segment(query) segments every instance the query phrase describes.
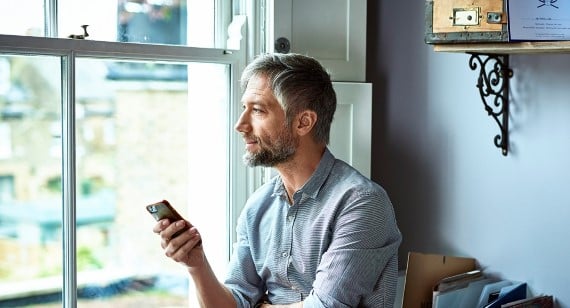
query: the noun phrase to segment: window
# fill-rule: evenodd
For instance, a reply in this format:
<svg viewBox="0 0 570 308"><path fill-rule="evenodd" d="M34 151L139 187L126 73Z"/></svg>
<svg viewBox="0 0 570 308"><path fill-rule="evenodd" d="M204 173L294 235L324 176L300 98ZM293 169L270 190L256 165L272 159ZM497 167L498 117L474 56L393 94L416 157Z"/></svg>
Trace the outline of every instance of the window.
<svg viewBox="0 0 570 308"><path fill-rule="evenodd" d="M178 45L210 48L224 48L227 37L227 27L231 20L232 13L240 12L240 0L232 5L232 1L214 0L126 0L104 1L78 0L20 0L3 4L3 9L0 13L0 34L67 38L71 36L83 36L90 39L100 41L127 42Z"/></svg>
<svg viewBox="0 0 570 308"><path fill-rule="evenodd" d="M32 305L38 307L98 305L109 306L192 306L194 289L183 268L164 257L157 237L151 231L154 222L143 206L165 198L201 229L207 243L206 252L218 276L223 276L233 240L233 224L246 195L246 175L233 127L240 110L235 103L239 93L236 80L245 61L245 50L219 48L218 28L228 28L228 7L217 7L218 1L59 1L57 18L42 1L27 0L8 4L11 10L0 12L0 159L0 251L10 251L0 254L0 306ZM56 35L60 39L43 37L76 24L82 15L89 24L89 39L79 41ZM191 35L199 10L205 10L202 29L210 33L208 39ZM150 16L172 16L169 22L155 28ZM162 37L166 41L139 40L144 29L157 34L149 37ZM103 33L112 34L99 40L92 39ZM122 25L125 12L133 15ZM31 12L45 23L27 16ZM105 24L105 30L99 30L97 22ZM191 41L200 47L188 47ZM51 26L54 17L59 22Z"/></svg>

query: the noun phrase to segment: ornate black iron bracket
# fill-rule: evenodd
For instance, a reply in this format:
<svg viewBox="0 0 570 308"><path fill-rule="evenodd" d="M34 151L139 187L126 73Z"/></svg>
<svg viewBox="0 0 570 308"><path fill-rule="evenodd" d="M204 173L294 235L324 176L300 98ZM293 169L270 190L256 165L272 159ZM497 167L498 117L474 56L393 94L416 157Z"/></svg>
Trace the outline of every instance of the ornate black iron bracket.
<svg viewBox="0 0 570 308"><path fill-rule="evenodd" d="M509 143L508 132L509 110L509 79L513 76L513 72L509 65L509 55L503 55L491 54L483 55L475 53L470 53L471 57L469 61L469 65L472 70L476 70L479 66L479 75L477 83L477 87L486 111L497 123L501 132L494 137L494 145L501 149L504 156L508 155ZM482 56L487 56L483 61Z"/></svg>

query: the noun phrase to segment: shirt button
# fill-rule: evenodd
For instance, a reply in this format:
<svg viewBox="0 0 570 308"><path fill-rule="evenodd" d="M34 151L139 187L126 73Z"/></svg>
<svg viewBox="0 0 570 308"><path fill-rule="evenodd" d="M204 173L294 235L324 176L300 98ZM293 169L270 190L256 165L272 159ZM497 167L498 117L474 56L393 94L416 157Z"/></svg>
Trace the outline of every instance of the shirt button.
<svg viewBox="0 0 570 308"><path fill-rule="evenodd" d="M288 253L287 252L283 252L282 255L283 257L287 257L288 255Z"/></svg>

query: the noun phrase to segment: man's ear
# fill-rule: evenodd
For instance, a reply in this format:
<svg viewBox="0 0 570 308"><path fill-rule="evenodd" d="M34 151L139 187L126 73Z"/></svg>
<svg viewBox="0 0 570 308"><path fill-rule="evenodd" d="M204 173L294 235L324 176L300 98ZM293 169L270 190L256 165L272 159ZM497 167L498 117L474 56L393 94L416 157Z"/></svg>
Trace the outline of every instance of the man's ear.
<svg viewBox="0 0 570 308"><path fill-rule="evenodd" d="M303 136L304 135L309 134L312 129L316 123L317 119L317 113L311 110L305 110L298 114L297 119L297 125L296 129L299 135Z"/></svg>

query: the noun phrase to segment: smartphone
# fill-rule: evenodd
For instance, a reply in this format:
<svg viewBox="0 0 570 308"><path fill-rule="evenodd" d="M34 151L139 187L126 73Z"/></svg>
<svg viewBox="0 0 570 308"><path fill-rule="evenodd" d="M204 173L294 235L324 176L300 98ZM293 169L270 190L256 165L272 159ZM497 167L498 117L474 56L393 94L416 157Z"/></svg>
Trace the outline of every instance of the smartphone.
<svg viewBox="0 0 570 308"><path fill-rule="evenodd" d="M148 205L146 207L147 211L154 217L156 221L168 218L171 223L178 220L183 220L183 218L172 206L167 200L162 200L162 201Z"/></svg>
<svg viewBox="0 0 570 308"><path fill-rule="evenodd" d="M167 218L172 223L179 220L184 220L183 218L174 208L167 200L162 200L162 201L148 205L146 207L147 211L153 216L156 221L162 220ZM183 232L189 229L188 223L184 228L173 235L172 238L176 237Z"/></svg>

